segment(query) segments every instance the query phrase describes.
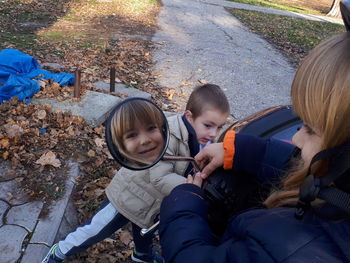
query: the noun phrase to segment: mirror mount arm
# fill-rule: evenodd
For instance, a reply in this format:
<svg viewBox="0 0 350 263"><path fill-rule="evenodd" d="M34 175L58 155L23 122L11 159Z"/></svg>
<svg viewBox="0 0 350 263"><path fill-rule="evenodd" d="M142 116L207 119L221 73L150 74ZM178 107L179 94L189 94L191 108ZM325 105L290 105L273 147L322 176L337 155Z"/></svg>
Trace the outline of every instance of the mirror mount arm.
<svg viewBox="0 0 350 263"><path fill-rule="evenodd" d="M150 228L145 228L141 229L140 234L142 236L144 236L151 232L153 233L153 232L159 225L160 221L157 221L157 222L153 224Z"/></svg>
<svg viewBox="0 0 350 263"><path fill-rule="evenodd" d="M200 172L201 170L197 163L193 157L174 156L164 155L161 159L165 161L189 161L193 166L195 170L195 172Z"/></svg>

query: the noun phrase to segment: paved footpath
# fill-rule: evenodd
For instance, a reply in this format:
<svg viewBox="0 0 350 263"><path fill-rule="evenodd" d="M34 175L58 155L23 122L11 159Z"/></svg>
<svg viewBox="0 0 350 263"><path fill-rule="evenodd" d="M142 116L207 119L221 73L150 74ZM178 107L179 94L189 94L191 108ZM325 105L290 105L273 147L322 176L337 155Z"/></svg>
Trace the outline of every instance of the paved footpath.
<svg viewBox="0 0 350 263"><path fill-rule="evenodd" d="M74 178L78 175L79 171L78 164L74 163L70 163L67 168L68 174L68 179L66 183L65 194L61 199L55 201L45 215L42 214L43 210L43 202L37 201L32 201L25 195L19 191L18 185L25 177L25 175L20 175L13 171L8 162L0 162L0 263L15 263L19 262L28 263L39 263L48 249L55 241L68 233L78 224L75 210L69 200L74 184Z"/></svg>
<svg viewBox="0 0 350 263"><path fill-rule="evenodd" d="M155 35L153 41L158 45L153 57L156 63L155 71L158 75L159 84L171 88L175 91L174 100L178 102L183 108L193 86L207 82L220 85L225 91L230 103L232 114L237 118L241 118L271 106L281 105L290 103L289 91L294 73L294 69L281 54L270 44L259 36L251 32L226 10L225 7L230 7L277 13L306 18L307 16L294 13L240 4L222 0L163 0L163 5L158 22L160 29ZM320 20L325 19L314 16L308 16L314 20Z"/></svg>

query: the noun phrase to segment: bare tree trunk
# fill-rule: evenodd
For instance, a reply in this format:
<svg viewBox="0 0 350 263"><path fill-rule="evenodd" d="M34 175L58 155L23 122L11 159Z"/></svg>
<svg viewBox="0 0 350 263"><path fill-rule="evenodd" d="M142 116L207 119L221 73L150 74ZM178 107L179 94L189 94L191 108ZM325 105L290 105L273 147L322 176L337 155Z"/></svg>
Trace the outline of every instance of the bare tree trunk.
<svg viewBox="0 0 350 263"><path fill-rule="evenodd" d="M341 17L340 8L340 4L339 6L340 0L333 0L333 3L331 8L327 15L329 16L336 17Z"/></svg>

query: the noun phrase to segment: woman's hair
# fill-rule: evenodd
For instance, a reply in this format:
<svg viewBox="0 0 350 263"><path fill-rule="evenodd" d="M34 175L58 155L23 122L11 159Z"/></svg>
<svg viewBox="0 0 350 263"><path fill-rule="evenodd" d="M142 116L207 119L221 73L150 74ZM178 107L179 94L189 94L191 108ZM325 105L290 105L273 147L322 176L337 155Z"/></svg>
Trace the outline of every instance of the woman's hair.
<svg viewBox="0 0 350 263"><path fill-rule="evenodd" d="M291 93L293 108L295 112L303 121L303 122L322 134L322 141L321 150L340 145L350 140L350 50L350 33L344 33L331 38L323 42L310 52L310 53L303 61L297 71L292 84ZM297 164L294 169L282 180L281 189L273 192L264 202L267 207L276 207L284 205L294 205L298 199L299 188L307 174L308 168L301 164ZM327 168L327 160L320 160L313 168L313 174L316 176L322 176Z"/></svg>
<svg viewBox="0 0 350 263"><path fill-rule="evenodd" d="M146 127L150 125L156 125L159 129L162 134L164 126L165 125L163 116L160 111L156 106L151 103L144 100L138 99L134 99L136 100L131 100L118 106L118 108L112 118L111 125L111 129L112 139L120 154L122 154L125 158L134 162L140 165L148 165L143 161L138 159L130 155L126 151L125 146L123 142L123 135L132 130L136 129L136 126L141 126Z"/></svg>
<svg viewBox="0 0 350 263"><path fill-rule="evenodd" d="M191 111L192 115L194 119L201 115L205 110L218 110L223 113L230 113L229 104L227 98L225 94L219 86L212 84L207 84L198 86L194 89L189 98L185 109Z"/></svg>

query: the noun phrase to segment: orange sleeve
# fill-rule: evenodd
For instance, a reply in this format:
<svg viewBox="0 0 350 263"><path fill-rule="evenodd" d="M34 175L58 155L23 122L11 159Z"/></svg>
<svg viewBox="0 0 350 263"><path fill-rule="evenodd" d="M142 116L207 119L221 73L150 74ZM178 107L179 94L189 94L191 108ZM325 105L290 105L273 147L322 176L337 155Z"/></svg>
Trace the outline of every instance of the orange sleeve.
<svg viewBox="0 0 350 263"><path fill-rule="evenodd" d="M223 142L224 150L224 161L223 168L226 170L232 169L234 156L235 152L235 131L231 130L230 130L226 132Z"/></svg>

